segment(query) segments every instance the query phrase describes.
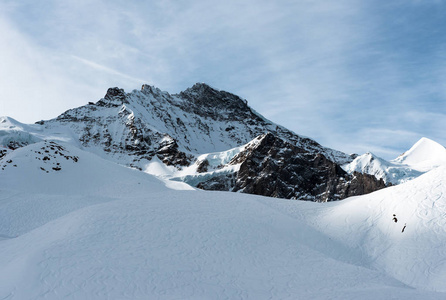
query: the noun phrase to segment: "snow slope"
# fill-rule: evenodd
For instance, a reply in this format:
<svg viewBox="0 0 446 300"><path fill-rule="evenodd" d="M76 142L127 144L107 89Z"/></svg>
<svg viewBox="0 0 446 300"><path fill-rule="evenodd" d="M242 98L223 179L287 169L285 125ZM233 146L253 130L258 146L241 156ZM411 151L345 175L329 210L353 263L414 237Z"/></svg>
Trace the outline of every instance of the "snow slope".
<svg viewBox="0 0 446 300"><path fill-rule="evenodd" d="M15 237L77 209L90 205L114 200L129 194L136 195L140 193L145 194L149 188L153 193L166 190L158 180L141 172L112 163L87 152L78 149L68 144L51 142L39 142L10 152L0 160L0 189L2 197L0 213L0 236Z"/></svg>
<svg viewBox="0 0 446 300"><path fill-rule="evenodd" d="M375 192L371 194L353 198L340 202L335 205L329 204L319 216L318 225L322 231L352 248L360 249L368 258L371 266L377 269L383 270L389 275L413 287L446 292L446 167L439 167L407 183ZM393 214L397 216L398 223L392 222Z"/></svg>
<svg viewBox="0 0 446 300"><path fill-rule="evenodd" d="M446 165L446 148L434 141L423 137L416 143L406 152L399 156L395 161L396 162L408 165L417 170L423 172L425 172L441 165Z"/></svg>
<svg viewBox="0 0 446 300"><path fill-rule="evenodd" d="M443 282L446 278L445 250L445 168L439 168L411 182L364 196L327 204L283 200L235 193L169 190L162 182L147 174L120 166L62 143L43 142L16 150L0 159L0 163L7 166L0 173L0 299L286 299L444 299L446 295ZM401 234L402 222L407 222L407 230ZM391 219L394 212L400 220L395 224Z"/></svg>

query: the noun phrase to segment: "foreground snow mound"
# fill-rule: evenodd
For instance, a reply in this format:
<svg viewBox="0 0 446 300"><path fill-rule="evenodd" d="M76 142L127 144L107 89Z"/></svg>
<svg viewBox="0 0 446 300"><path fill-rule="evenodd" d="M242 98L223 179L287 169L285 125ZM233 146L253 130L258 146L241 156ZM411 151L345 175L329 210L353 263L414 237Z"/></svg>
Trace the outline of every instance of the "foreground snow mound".
<svg viewBox="0 0 446 300"><path fill-rule="evenodd" d="M412 289L378 271L367 268L361 258L361 253L347 248L308 226L302 219L287 215L273 207L280 202L282 207L290 208L297 204L302 208L312 203L285 201L232 193L171 191L162 193L149 193L144 197L134 195L77 210L16 238L0 241L0 297L8 299L239 299L390 299L440 299L446 295Z"/></svg>
<svg viewBox="0 0 446 300"><path fill-rule="evenodd" d="M147 174L118 165L102 159L90 153L78 149L68 144L51 142L40 142L16 150L10 151L0 159L0 239L15 237L41 226L70 212L86 206L119 199L127 194L136 195L168 190L157 179Z"/></svg>
<svg viewBox="0 0 446 300"><path fill-rule="evenodd" d="M427 173L412 181L367 195L353 198L329 206L318 220L321 230L350 247L360 249L368 258L373 267L384 270L389 275L411 286L439 291L446 292L446 167L440 167Z"/></svg>
<svg viewBox="0 0 446 300"><path fill-rule="evenodd" d="M112 163L65 143L41 142L4 153L0 161L0 299L288 299L445 299L446 261L446 204L445 195L446 169L440 167L410 182L365 196L323 205L316 203L284 200L234 193L169 190L153 176ZM210 168L220 161L225 162L232 154L207 156ZM392 221L394 213L399 222Z"/></svg>
<svg viewBox="0 0 446 300"><path fill-rule="evenodd" d="M10 152L0 160L0 189L14 189L27 192L63 195L79 194L84 195L105 195L110 196L121 195L127 191L131 192L143 179L145 184L149 183L158 189L158 180L147 174L116 164L84 151L65 143L48 142L46 141L33 144Z"/></svg>

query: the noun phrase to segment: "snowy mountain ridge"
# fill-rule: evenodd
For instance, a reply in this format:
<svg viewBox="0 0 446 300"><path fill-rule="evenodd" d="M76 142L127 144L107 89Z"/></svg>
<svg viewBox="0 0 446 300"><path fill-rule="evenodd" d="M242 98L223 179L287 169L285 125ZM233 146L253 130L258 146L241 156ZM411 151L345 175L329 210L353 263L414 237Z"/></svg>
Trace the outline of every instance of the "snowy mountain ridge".
<svg viewBox="0 0 446 300"><path fill-rule="evenodd" d="M91 102L84 106L68 110L57 118L28 125L6 117L0 118L0 145L12 150L45 140L68 143L106 159L158 176L164 180L183 181L195 187L211 190L238 191L268 196L317 201L330 201L370 192L384 187L388 184L398 184L418 176L423 172L397 162L386 162L369 154L355 158L335 150L324 147L309 138L300 136L266 119L248 106L247 101L233 94L213 88L203 83L199 83L177 94L170 94L150 85L143 85L141 89L126 93L121 88L110 88L104 97L95 103ZM408 151L411 157L423 156L423 151ZM424 142L423 148L430 148Z"/></svg>
<svg viewBox="0 0 446 300"><path fill-rule="evenodd" d="M432 170L440 166L446 166L446 148L432 140L423 137L410 148L410 149L393 160L387 161L374 155L370 152L357 157L350 163L343 165L343 169L349 173L358 172L373 175L379 179L383 179L385 182L393 184L400 184L413 179L428 171Z"/></svg>
<svg viewBox="0 0 446 300"><path fill-rule="evenodd" d="M150 155L156 153L164 139L169 137L175 140L177 151L183 153L186 158L198 154L224 151L247 143L265 132L272 132L285 139L304 147L310 151L316 151L321 152L332 160L343 162L352 160L349 156L341 152L323 147L311 139L302 137L264 118L255 112L248 106L246 101L230 93L214 89L205 84L199 83L178 94L172 95L157 88L147 85L143 85L141 91L135 90L127 94L120 88L110 88L105 97L96 103L69 110L57 118L41 123L48 130L60 127L69 127L74 133L78 135L84 147L94 148L100 146L110 153L118 153L127 150L140 156L141 152Z"/></svg>
<svg viewBox="0 0 446 300"><path fill-rule="evenodd" d="M44 140L50 140L71 143L75 146L120 164L159 176L164 179L183 180L191 185L206 189L215 189L253 193L276 197L299 198L316 201L338 200L344 198L347 194L337 192L341 189L355 190L359 193L385 187L373 178L361 177L361 188L350 189L345 185L352 181L341 171L332 172L330 168L337 169L334 165L351 161L352 157L341 152L324 147L308 137L302 137L266 119L248 106L246 101L233 94L212 88L206 84L198 83L182 92L172 95L150 85L143 85L141 89L126 93L121 88L109 88L104 98L94 103L90 101L87 105L69 110L52 120L37 122L33 125L26 125L7 118L0 124L1 142L3 146L13 149ZM248 168L252 151L265 156L255 158L268 161L268 168L274 168L288 165L288 159L295 168L291 172L284 167L281 177L270 183L281 188L258 189L250 185L258 185L257 181L248 183L252 176L240 177L239 167ZM258 138L265 136L274 139L277 147L283 147L272 152L259 152L255 145ZM303 177L295 172L299 169L305 168L306 160L314 160L316 155L322 155L333 163L333 167L325 164L318 166L311 166ZM309 178L332 176L334 186L330 187ZM245 152L237 164L230 162L243 148ZM298 164L292 162L291 151L301 157ZM213 159L218 159L223 154L228 160L214 165ZM207 182L218 177L219 185L211 184ZM213 156L205 153L220 153ZM343 188L338 187L341 179ZM320 175L312 175L312 171Z"/></svg>

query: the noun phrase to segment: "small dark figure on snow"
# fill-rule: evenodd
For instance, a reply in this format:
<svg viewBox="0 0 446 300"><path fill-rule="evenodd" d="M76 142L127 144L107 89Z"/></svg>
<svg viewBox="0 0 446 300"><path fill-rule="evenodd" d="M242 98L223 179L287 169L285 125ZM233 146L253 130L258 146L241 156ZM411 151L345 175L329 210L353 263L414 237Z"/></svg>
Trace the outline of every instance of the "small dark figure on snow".
<svg viewBox="0 0 446 300"><path fill-rule="evenodd" d="M392 219L396 224L398 221L398 219L397 219L395 214L393 214L393 219Z"/></svg>
<svg viewBox="0 0 446 300"><path fill-rule="evenodd" d="M403 228L402 229L402 233L403 233L406 227L406 223L405 223Z"/></svg>

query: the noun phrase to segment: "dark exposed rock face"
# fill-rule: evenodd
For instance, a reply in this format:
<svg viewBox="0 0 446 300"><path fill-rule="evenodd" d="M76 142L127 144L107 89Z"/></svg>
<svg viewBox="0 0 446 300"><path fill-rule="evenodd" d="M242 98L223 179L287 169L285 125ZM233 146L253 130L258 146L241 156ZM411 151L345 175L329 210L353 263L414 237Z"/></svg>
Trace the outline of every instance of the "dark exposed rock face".
<svg viewBox="0 0 446 300"><path fill-rule="evenodd" d="M230 164L241 164L238 172L234 174L235 180L226 175L210 179L199 184L197 187L208 190L230 190L253 194L290 199L298 199L324 202L343 199L350 196L366 194L379 189L386 187L382 180L378 180L373 176L357 173L352 176L347 174L339 165L327 159L324 155L311 153L303 149L286 142L270 133L260 137L245 150L231 160Z"/></svg>
<svg viewBox="0 0 446 300"><path fill-rule="evenodd" d="M0 159L2 159L5 155L6 157L6 155L8 152L8 150L6 149L0 149Z"/></svg>
<svg viewBox="0 0 446 300"><path fill-rule="evenodd" d="M156 151L158 158L162 161L167 165L182 166L188 166L191 162L191 157L188 157L185 153L178 150L178 145L176 141L172 138L170 136L166 136L165 140L160 143L160 148Z"/></svg>
<svg viewBox="0 0 446 300"><path fill-rule="evenodd" d="M207 172L208 170L209 165L209 161L208 160L204 160L199 162L198 163L197 172L200 173Z"/></svg>
<svg viewBox="0 0 446 300"><path fill-rule="evenodd" d="M266 121L253 112L249 107L246 101L235 95L227 92L217 90L203 83L197 83L192 87L185 90L177 95L177 96L188 101L183 104L183 110L205 117L212 117L218 120L224 120L230 117L235 118L238 120L242 120L248 118L253 124L258 123L262 124Z"/></svg>
<svg viewBox="0 0 446 300"><path fill-rule="evenodd" d="M30 143L23 141L9 141L8 145L6 146L10 149L13 150L23 147L27 146Z"/></svg>
<svg viewBox="0 0 446 300"><path fill-rule="evenodd" d="M345 192L345 197L344 198L357 195L361 195L370 193L388 186L392 185L391 183L385 184L382 178L377 180L375 176L361 173L357 172L353 172L353 178L349 187Z"/></svg>
<svg viewBox="0 0 446 300"><path fill-rule="evenodd" d="M126 95L123 89L117 88L119 87L115 87L113 88L109 88L104 98L99 101L98 101L97 105L109 107L114 106L116 107L128 102L126 99Z"/></svg>

